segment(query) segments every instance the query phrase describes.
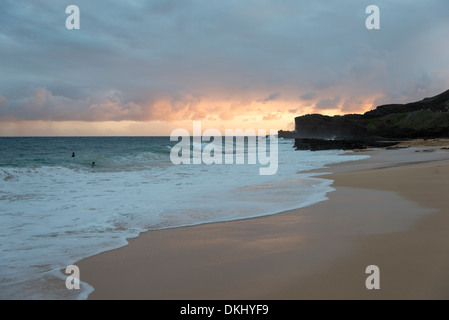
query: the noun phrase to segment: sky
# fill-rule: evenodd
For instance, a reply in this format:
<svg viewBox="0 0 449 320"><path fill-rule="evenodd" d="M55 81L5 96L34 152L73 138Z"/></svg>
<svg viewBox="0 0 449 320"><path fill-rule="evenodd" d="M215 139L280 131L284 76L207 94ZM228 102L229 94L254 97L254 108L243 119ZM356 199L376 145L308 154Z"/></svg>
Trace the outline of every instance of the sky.
<svg viewBox="0 0 449 320"><path fill-rule="evenodd" d="M382 104L411 102L441 93L449 88L449 0L412 1L408 0L314 0L94 0L1 0L0 5L0 136L51 136L168 135L178 127L191 131L193 119L202 121L202 128L231 129L266 129L293 130L295 116L312 113L335 114L362 113ZM368 30L364 22L370 15L365 12L368 5L378 5L380 12L380 29ZM74 4L80 9L80 29L66 29L66 8Z"/></svg>

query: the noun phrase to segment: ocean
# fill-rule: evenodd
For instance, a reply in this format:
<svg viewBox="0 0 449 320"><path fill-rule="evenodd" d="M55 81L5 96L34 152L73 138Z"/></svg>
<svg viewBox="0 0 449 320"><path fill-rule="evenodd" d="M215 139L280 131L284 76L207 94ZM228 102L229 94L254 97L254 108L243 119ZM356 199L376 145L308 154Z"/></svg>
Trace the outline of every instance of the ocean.
<svg viewBox="0 0 449 320"><path fill-rule="evenodd" d="M82 282L80 290L67 290L65 268L86 257L126 245L126 239L135 237L144 231L247 218L274 214L287 210L304 207L327 199L326 194L332 191L331 182L303 171L321 168L333 163L363 159L368 156L348 155L342 157L343 151L294 151L293 140L278 140L278 169L276 175L259 175L260 164L211 164L174 165L170 159L170 151L177 142L172 142L169 137L13 137L0 139L0 299L85 299L94 288ZM255 151L244 147L245 156Z"/></svg>

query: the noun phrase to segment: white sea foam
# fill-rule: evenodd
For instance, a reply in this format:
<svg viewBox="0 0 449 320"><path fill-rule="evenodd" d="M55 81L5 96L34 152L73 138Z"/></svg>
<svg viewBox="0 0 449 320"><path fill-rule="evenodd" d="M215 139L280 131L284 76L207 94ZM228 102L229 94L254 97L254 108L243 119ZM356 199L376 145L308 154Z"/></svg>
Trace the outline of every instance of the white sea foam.
<svg viewBox="0 0 449 320"><path fill-rule="evenodd" d="M83 290L66 290L64 283L65 276L61 271L67 266L85 257L125 245L127 238L136 237L141 231L247 218L271 214L312 204L326 199L326 193L332 191L331 181L317 178L298 172L323 167L327 164L360 159L365 157L352 155L338 156L344 152L327 151L313 152L292 150L291 141L279 140L279 170L275 176L259 176L259 165L155 165L144 167L137 166L124 171L99 171L59 166L25 167L18 168L8 167L0 168L0 299L66 299L85 298L92 289L86 283L82 283ZM150 155L142 153L136 156L142 164Z"/></svg>

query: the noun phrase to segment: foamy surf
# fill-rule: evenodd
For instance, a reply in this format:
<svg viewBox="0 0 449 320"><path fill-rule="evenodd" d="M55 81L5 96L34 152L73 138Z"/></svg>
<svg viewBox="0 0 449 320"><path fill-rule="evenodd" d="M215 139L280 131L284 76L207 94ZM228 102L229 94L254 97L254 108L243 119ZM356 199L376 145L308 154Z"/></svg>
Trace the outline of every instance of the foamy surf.
<svg viewBox="0 0 449 320"><path fill-rule="evenodd" d="M83 258L125 245L127 238L135 237L142 231L248 218L278 213L287 210L303 207L327 199L326 194L332 190L331 181L317 178L300 172L324 167L328 164L361 159L366 156L352 155L340 156L343 152L326 151L318 152L298 151L292 150L292 141L279 141L279 168L277 174L272 176L260 176L256 165L172 165L169 160L170 144L168 138L34 138L32 142L23 137L13 142L3 138L0 156L0 268L0 299L85 299L93 288L82 282L81 290L66 290L64 270L69 265ZM90 168L90 161L96 161L96 168ZM72 150L76 150L75 160L70 157ZM32 145L34 149L26 149L23 145Z"/></svg>

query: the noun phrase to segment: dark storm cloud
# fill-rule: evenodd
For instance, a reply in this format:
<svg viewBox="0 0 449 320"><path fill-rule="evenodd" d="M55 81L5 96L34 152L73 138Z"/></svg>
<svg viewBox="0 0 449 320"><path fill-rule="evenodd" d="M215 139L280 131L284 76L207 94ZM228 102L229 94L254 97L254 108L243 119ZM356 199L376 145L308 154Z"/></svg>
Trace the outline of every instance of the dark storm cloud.
<svg viewBox="0 0 449 320"><path fill-rule="evenodd" d="M273 93L269 95L269 96L264 99L258 101L261 101L265 103L270 101L274 101L278 99L280 96L280 94L276 92L277 93Z"/></svg>
<svg viewBox="0 0 449 320"><path fill-rule="evenodd" d="M339 108L339 104L341 100L340 97L335 97L330 99L331 98L322 99L316 103L315 108L321 110L337 109Z"/></svg>
<svg viewBox="0 0 449 320"><path fill-rule="evenodd" d="M314 92L307 92L303 94L299 97L302 100L308 101L306 100L312 100L316 98L317 96L318 95Z"/></svg>

